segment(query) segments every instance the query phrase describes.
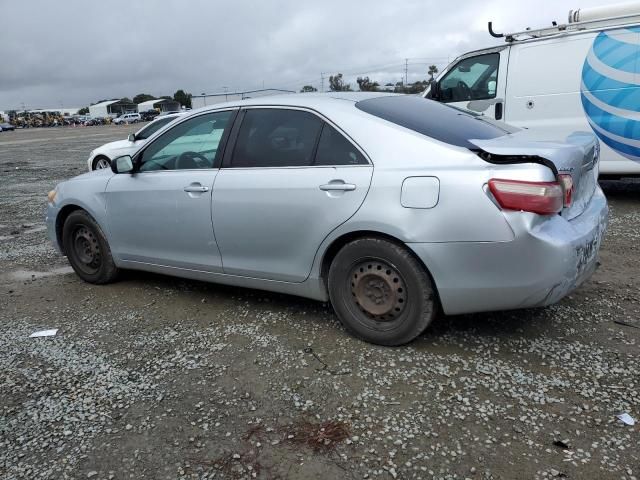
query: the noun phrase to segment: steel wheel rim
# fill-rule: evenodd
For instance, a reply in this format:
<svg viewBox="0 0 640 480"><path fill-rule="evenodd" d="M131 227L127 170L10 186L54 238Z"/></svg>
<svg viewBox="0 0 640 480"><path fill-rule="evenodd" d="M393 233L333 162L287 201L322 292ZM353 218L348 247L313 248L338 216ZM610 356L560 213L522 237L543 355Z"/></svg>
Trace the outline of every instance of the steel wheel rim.
<svg viewBox="0 0 640 480"><path fill-rule="evenodd" d="M104 158L100 158L96 163L96 169L102 169L109 168L110 166L109 162L105 159Z"/></svg>
<svg viewBox="0 0 640 480"><path fill-rule="evenodd" d="M101 254L100 245L96 236L86 226L81 226L74 231L72 239L72 248L79 267L82 271L88 274L95 274L99 269L101 265Z"/></svg>
<svg viewBox="0 0 640 480"><path fill-rule="evenodd" d="M349 277L349 286L352 300L359 311L372 321L388 323L398 320L406 309L407 301L407 290L405 281L399 271L392 265L382 259L366 259L357 262L351 269Z"/></svg>

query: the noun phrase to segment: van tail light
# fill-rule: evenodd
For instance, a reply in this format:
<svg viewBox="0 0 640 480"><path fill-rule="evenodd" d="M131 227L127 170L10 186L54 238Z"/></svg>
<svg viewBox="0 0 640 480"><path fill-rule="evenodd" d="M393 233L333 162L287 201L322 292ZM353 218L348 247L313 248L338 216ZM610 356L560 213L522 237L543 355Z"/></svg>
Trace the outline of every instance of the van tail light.
<svg viewBox="0 0 640 480"><path fill-rule="evenodd" d="M536 182L502 179L491 179L488 183L491 192L499 204L503 209L530 212L545 215L555 214L560 212L563 207L565 195L562 185L558 182Z"/></svg>
<svg viewBox="0 0 640 480"><path fill-rule="evenodd" d="M563 188L564 194L564 199L563 204L565 208L570 207L572 203L572 199L574 191L574 188L572 176L569 174L559 174L560 182Z"/></svg>

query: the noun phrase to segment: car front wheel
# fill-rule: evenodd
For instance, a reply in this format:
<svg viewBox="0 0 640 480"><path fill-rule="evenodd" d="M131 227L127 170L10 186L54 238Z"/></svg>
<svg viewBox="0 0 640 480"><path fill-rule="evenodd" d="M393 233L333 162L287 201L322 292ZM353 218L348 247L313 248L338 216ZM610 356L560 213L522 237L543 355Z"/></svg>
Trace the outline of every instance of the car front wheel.
<svg viewBox="0 0 640 480"><path fill-rule="evenodd" d="M109 159L105 157L96 157L93 161L93 170L111 168L111 164Z"/></svg>
<svg viewBox="0 0 640 480"><path fill-rule="evenodd" d="M117 277L118 269L113 260L110 249L105 236L99 226L89 214L82 210L76 210L69 215L65 221L63 228L63 236L62 241L65 252L73 269L80 278L87 282L97 284L109 283Z"/></svg>
<svg viewBox="0 0 640 480"><path fill-rule="evenodd" d="M329 269L328 285L330 300L342 324L354 335L366 341L381 345L392 346L404 344L416 338L431 322L435 316L437 303L434 289L429 276L420 262L403 247L380 238L362 238L345 245L334 258Z"/></svg>

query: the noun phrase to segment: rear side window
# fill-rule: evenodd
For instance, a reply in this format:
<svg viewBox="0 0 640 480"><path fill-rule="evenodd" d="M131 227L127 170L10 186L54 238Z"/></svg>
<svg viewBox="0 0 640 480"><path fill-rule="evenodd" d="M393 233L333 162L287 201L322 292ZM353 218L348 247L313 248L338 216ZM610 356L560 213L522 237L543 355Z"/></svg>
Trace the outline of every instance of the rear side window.
<svg viewBox="0 0 640 480"><path fill-rule="evenodd" d="M246 111L238 135L231 162L231 167L273 167L306 166L312 165L314 152L322 127L322 120L310 113L302 111L281 109L251 109Z"/></svg>
<svg viewBox="0 0 640 480"><path fill-rule="evenodd" d="M360 101L356 103L356 107L365 112L414 131L439 141L452 145L468 148L478 148L468 141L474 139L480 140L496 138L518 130L503 125L499 126L484 120L482 116L417 96L401 96L390 95Z"/></svg>
<svg viewBox="0 0 640 480"><path fill-rule="evenodd" d="M319 166L338 165L360 165L368 163L364 156L359 152L357 148L332 126L325 124L321 135L314 164Z"/></svg>

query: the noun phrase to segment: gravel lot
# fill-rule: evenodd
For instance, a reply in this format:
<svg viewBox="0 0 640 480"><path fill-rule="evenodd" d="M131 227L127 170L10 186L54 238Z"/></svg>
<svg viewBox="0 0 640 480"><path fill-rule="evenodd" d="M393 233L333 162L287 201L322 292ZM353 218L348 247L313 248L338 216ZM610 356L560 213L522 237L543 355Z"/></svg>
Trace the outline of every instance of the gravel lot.
<svg viewBox="0 0 640 480"><path fill-rule="evenodd" d="M628 427L615 417L625 411L640 420L640 182L604 182L611 207L611 225L601 253L602 265L591 281L556 306L545 309L439 318L423 336L405 348L382 348L360 342L345 334L328 305L287 296L138 273L127 273L119 283L98 287L81 282L47 242L43 221L46 193L59 181L85 171L88 151L108 141L125 138L131 127L98 127L30 130L0 133L0 479L75 478L113 479L236 478L292 479L363 478L526 479L533 478L640 479L640 423ZM44 328L60 328L56 337L30 339L28 334Z"/></svg>

